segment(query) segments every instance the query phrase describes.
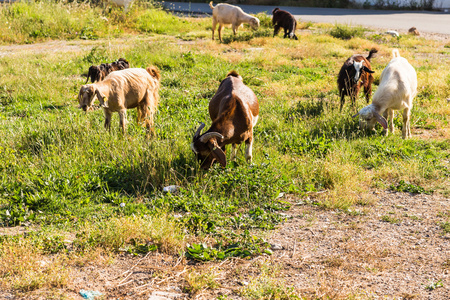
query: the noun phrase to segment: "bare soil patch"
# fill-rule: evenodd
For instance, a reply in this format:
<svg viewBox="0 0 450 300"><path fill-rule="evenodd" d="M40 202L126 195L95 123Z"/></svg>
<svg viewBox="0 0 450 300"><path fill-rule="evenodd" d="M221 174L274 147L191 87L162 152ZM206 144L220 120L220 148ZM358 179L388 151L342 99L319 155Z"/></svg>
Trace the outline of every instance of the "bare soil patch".
<svg viewBox="0 0 450 300"><path fill-rule="evenodd" d="M447 299L450 292L450 233L445 233L441 225L450 220L450 199L440 195L431 195L373 191L373 195L377 200L375 204L368 206L361 206L349 211L325 210L314 205L312 199L287 198L293 205L287 213L287 220L269 235L268 241L272 244L273 254L247 259L236 258L218 262L202 263L159 253L150 253L145 256L119 255L110 264L107 257L89 265L74 268L69 286L59 292L73 299L79 299L78 292L83 289L99 291L108 299L149 299L154 294L170 299L214 299L221 295L227 295L228 299L243 299L241 290L261 275L261 266L272 266L277 270L274 276L287 287L292 286L298 294L309 299L347 299L353 297L357 299ZM194 272L211 275L217 283L217 287L189 293L188 277ZM43 299L55 295L55 291L40 291L33 295L22 296L5 293L1 299Z"/></svg>

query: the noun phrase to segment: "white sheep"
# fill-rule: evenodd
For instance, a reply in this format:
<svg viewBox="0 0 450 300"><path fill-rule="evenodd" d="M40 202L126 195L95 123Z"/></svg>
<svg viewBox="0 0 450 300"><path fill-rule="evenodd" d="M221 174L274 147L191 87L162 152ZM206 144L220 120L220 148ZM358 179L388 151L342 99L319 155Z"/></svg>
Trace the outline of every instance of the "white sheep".
<svg viewBox="0 0 450 300"><path fill-rule="evenodd" d="M413 105L413 99L417 93L417 77L415 69L409 63L405 58L401 57L397 49L393 49L393 58L382 72L379 86L375 93L371 104L363 108L353 117L360 116L360 127L363 129L373 129L377 121L381 124L386 131L386 136L388 133L388 122L390 118L389 132L393 133L394 129L393 119L394 115L394 110L403 110L403 122L402 135L404 139L411 137L410 126L410 116ZM384 118L388 117L388 121Z"/></svg>
<svg viewBox="0 0 450 300"><path fill-rule="evenodd" d="M245 23L249 24L255 31L259 27L260 23L259 19L250 15L246 13L239 7L227 4L217 4L214 8L212 0L209 5L213 11L212 36L212 40L214 40L214 33L217 24L219 24L218 31L219 39L222 43L221 33L223 26L231 24L234 36L238 28L238 27Z"/></svg>
<svg viewBox="0 0 450 300"><path fill-rule="evenodd" d="M137 108L138 112L138 122L143 122L147 129L151 130L153 125L153 116L156 111L159 99L160 73L156 67L152 66L145 69L137 68L133 68L115 71L106 76L104 80L93 84L87 84L82 86L78 95L79 103L79 107L85 111L91 110L96 96L99 100L104 110L105 118L105 128L109 130L110 128L111 117L113 112L118 112L120 117L120 126L123 133L127 124L126 109Z"/></svg>

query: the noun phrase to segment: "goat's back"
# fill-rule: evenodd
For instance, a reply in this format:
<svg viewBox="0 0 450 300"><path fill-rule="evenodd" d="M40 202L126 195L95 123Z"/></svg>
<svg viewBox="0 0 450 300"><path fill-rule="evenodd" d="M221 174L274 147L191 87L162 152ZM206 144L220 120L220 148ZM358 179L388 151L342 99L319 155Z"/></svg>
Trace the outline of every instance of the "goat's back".
<svg viewBox="0 0 450 300"><path fill-rule="evenodd" d="M415 70L409 62L404 58L396 55L389 63L383 71L380 77L380 83L378 88L374 95L373 100L374 103L382 103L386 101L390 102L393 109L399 109L403 106L401 102L414 97L417 93L417 75Z"/></svg>
<svg viewBox="0 0 450 300"><path fill-rule="evenodd" d="M109 86L111 100L115 100L108 105L112 105L116 101L120 106L123 100L123 105L127 108L133 108L137 106L139 102L143 100L144 96L149 92L157 92L159 85L159 79L151 75L147 70L140 68L130 68L128 69L120 70L112 72L104 79L103 83Z"/></svg>
<svg viewBox="0 0 450 300"><path fill-rule="evenodd" d="M272 13L273 17L272 18L272 22L274 25L278 23L283 26L283 24L289 24L293 22L296 24L296 21L294 16L290 13L284 10L276 9L274 9Z"/></svg>
<svg viewBox="0 0 450 300"><path fill-rule="evenodd" d="M219 22L223 22L224 23L233 21L236 15L239 14L245 14L241 8L240 7L224 3L220 3L222 4L217 4L213 9L213 17L217 18Z"/></svg>
<svg viewBox="0 0 450 300"><path fill-rule="evenodd" d="M231 110L240 109L244 115L251 120L259 114L259 106L256 95L254 93L249 87L244 84L240 78L231 75L224 79L221 83L216 93L211 100L209 104L209 110L210 116L213 121L223 114L228 113L233 114ZM235 102L237 107L233 107Z"/></svg>

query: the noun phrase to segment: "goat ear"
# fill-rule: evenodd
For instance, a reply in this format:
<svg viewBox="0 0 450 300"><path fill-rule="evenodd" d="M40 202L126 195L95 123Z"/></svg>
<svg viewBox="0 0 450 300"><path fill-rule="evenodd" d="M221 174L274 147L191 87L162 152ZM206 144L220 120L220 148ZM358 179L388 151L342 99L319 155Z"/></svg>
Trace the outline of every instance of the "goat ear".
<svg viewBox="0 0 450 300"><path fill-rule="evenodd" d="M378 123L386 130L387 130L387 123L386 119L377 112L375 112L373 113Z"/></svg>
<svg viewBox="0 0 450 300"><path fill-rule="evenodd" d="M96 87L94 92L99 100L100 101L104 101L103 99L105 98L105 94L104 96Z"/></svg>
<svg viewBox="0 0 450 300"><path fill-rule="evenodd" d="M223 166L221 167L225 167L227 163L226 158L226 156L222 149L215 143L213 144L209 144L210 146L212 156Z"/></svg>
<svg viewBox="0 0 450 300"><path fill-rule="evenodd" d="M357 117L359 114L359 112L354 115L351 117L353 118Z"/></svg>
<svg viewBox="0 0 450 300"><path fill-rule="evenodd" d="M369 67L364 66L363 69L365 72L372 73L376 73L368 68Z"/></svg>

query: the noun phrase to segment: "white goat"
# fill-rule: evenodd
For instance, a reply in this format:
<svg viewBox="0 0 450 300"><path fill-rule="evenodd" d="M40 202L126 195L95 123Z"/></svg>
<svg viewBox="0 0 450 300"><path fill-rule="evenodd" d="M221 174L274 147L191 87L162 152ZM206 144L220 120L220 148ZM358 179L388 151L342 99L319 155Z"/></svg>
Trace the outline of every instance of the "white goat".
<svg viewBox="0 0 450 300"><path fill-rule="evenodd" d="M214 8L212 0L209 4L213 12L212 35L212 40L214 40L214 33L217 24L219 24L218 31L219 39L222 43L221 33L223 26L231 24L234 36L239 26L240 26L244 23L248 23L255 31L259 27L260 23L259 19L250 15L246 13L239 7L227 4L217 4Z"/></svg>
<svg viewBox="0 0 450 300"><path fill-rule="evenodd" d="M120 117L120 127L124 133L127 121L126 109L137 108L138 112L138 122L143 122L147 129L152 130L153 122L153 116L156 111L159 99L160 73L156 67L152 66L145 69L137 68L133 68L115 71L106 76L104 80L93 84L82 85L78 96L79 100L79 107L85 111L91 110L96 96L99 100L104 110L105 118L105 128L109 130L110 128L111 117L113 112L118 112Z"/></svg>
<svg viewBox="0 0 450 300"><path fill-rule="evenodd" d="M388 135L388 122L390 118L389 130L393 133L394 129L393 119L394 115L394 110L403 110L403 122L402 135L404 139L411 137L410 126L410 116L413 103L413 99L417 93L417 77L415 69L409 63L405 58L401 57L397 49L393 49L393 58L382 72L379 86L375 93L371 104L363 108L353 117L360 116L360 127L363 129L373 129L377 121L381 124L386 131L386 135ZM388 117L388 121L384 118Z"/></svg>

